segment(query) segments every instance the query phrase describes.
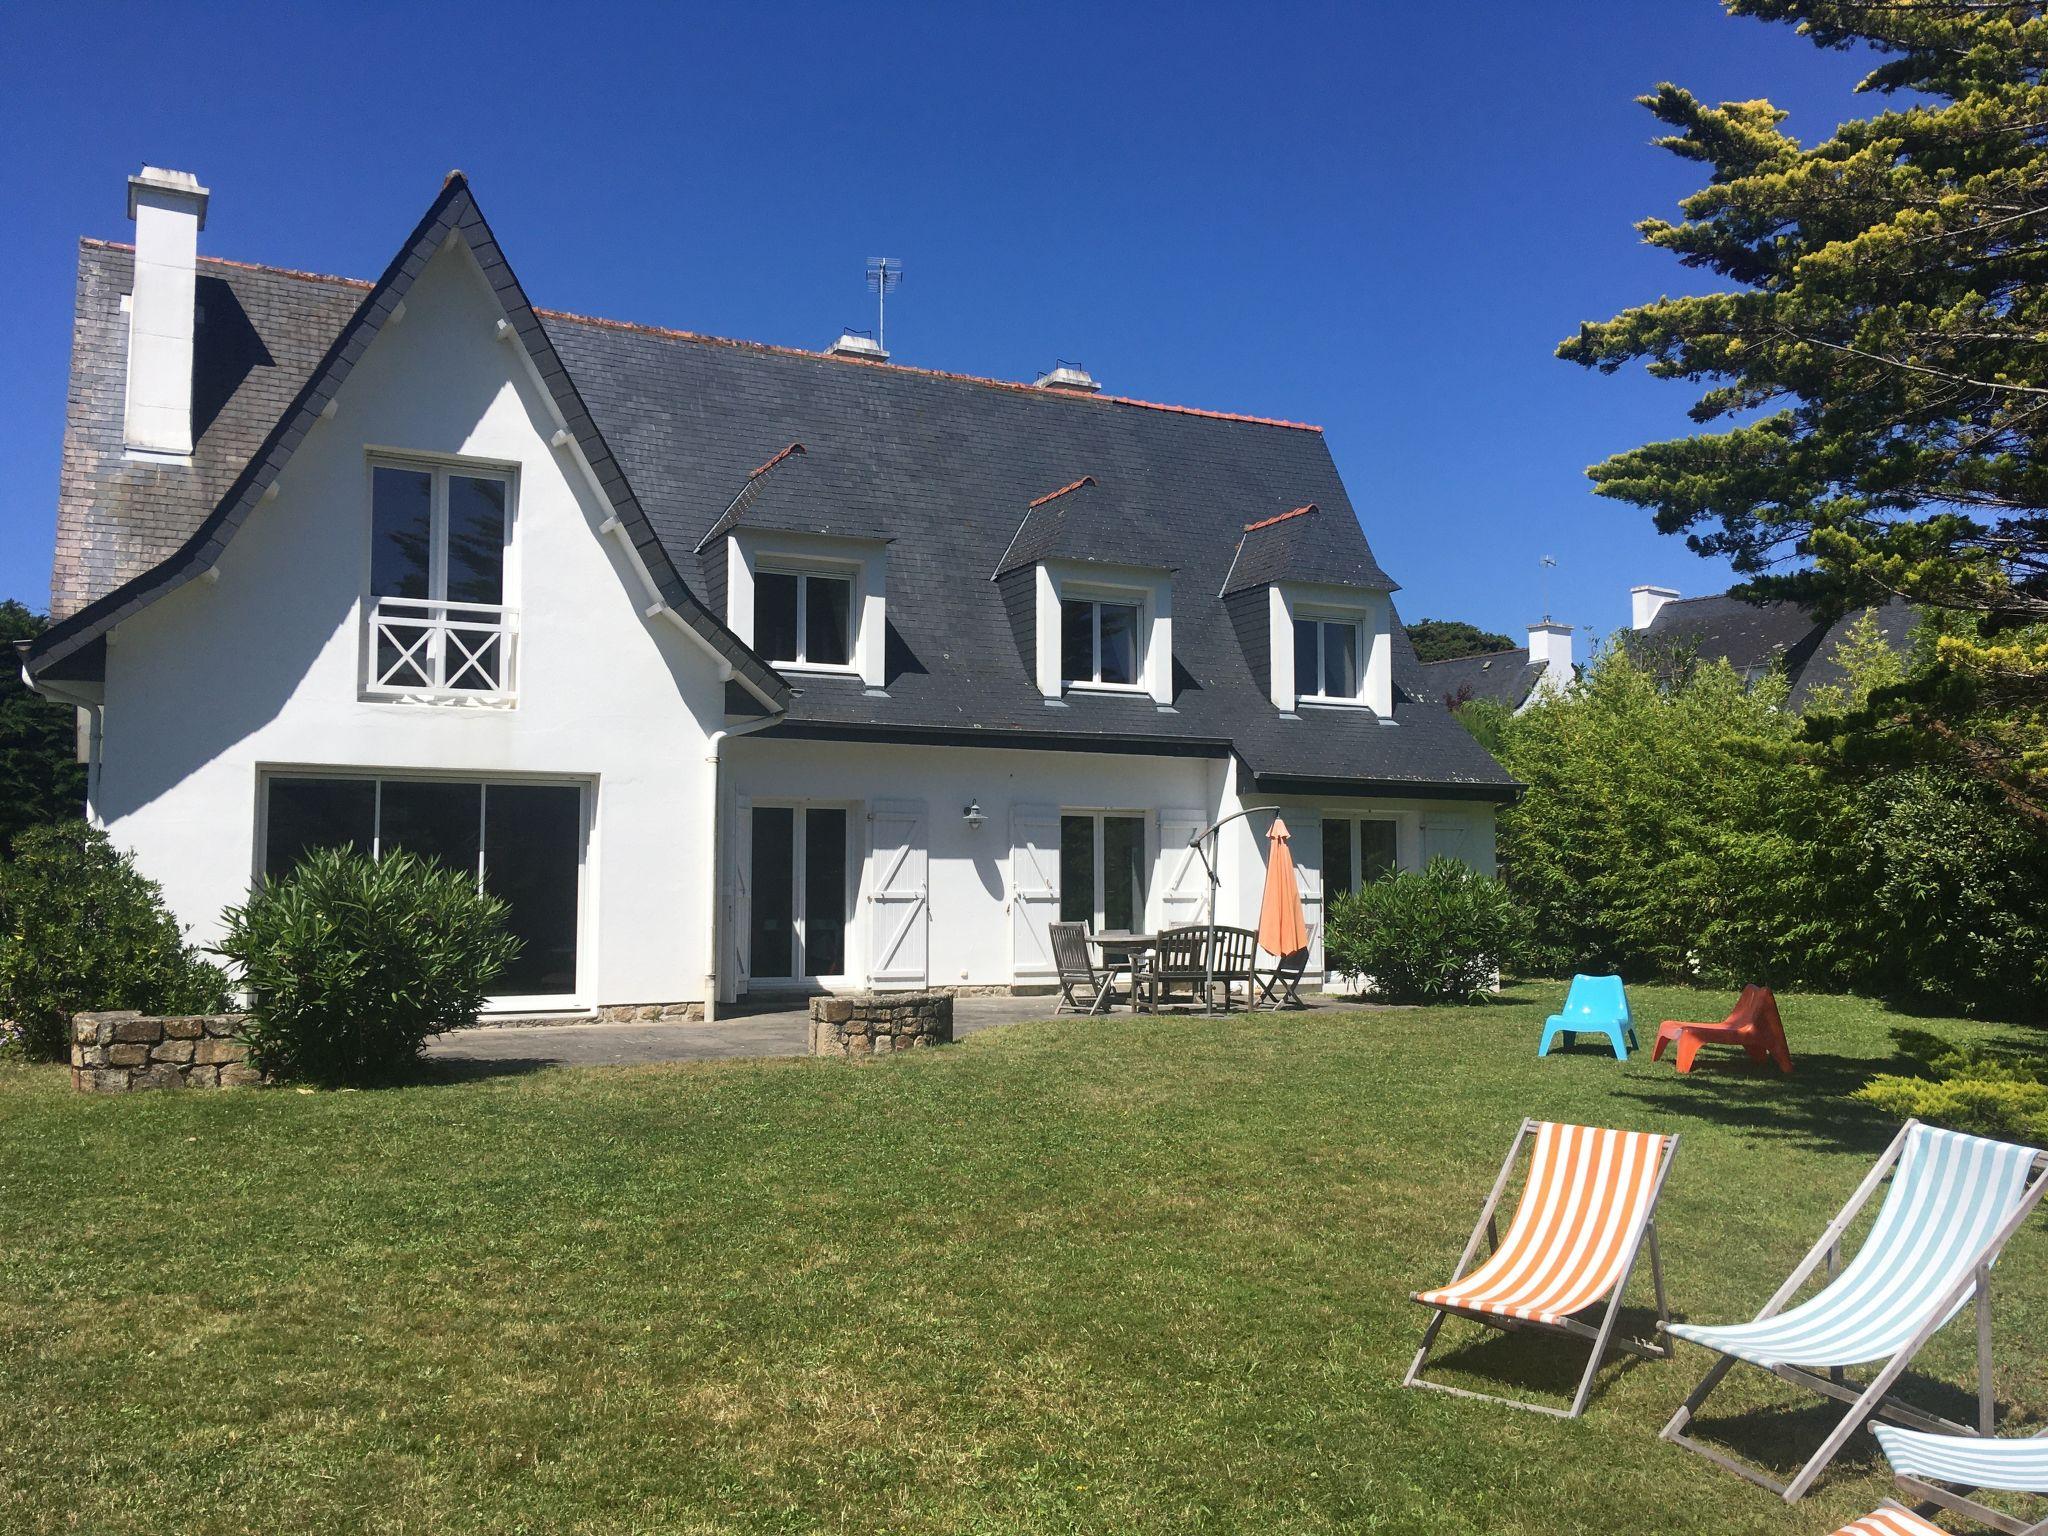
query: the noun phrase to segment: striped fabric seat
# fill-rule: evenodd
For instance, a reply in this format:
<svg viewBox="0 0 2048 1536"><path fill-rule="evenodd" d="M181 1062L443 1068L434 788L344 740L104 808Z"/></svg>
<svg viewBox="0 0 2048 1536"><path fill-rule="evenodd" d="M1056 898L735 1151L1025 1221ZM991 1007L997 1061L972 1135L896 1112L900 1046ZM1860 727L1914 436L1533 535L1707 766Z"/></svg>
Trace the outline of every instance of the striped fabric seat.
<svg viewBox="0 0 2048 1536"><path fill-rule="evenodd" d="M1650 1215L1666 1140L1662 1135L1552 1123L1540 1124L1524 1190L1510 1229L1493 1255L1474 1272L1439 1289L1417 1293L1414 1299L1427 1306L1553 1325L1601 1300L1624 1280L1639 1230Z"/></svg>
<svg viewBox="0 0 2048 1536"><path fill-rule="evenodd" d="M2048 1439L1994 1439L1922 1432L1879 1424L1872 1428L1896 1474L1969 1488L2048 1494Z"/></svg>
<svg viewBox="0 0 2048 1536"><path fill-rule="evenodd" d="M1833 1536L1951 1536L1947 1532L1907 1508L1885 1507L1838 1530Z"/></svg>
<svg viewBox="0 0 2048 1536"><path fill-rule="evenodd" d="M1767 1318L1733 1326L1670 1325L1671 1334L1767 1369L1781 1364L1816 1369L1848 1366L1889 1359L1914 1338L1943 1294L1967 1270L2017 1207L2025 1192L2035 1149L1915 1124L1907 1138L1881 1212L1855 1258L1827 1288L1803 1304ZM1968 1300L1967 1295L1949 1308L1944 1323Z"/></svg>

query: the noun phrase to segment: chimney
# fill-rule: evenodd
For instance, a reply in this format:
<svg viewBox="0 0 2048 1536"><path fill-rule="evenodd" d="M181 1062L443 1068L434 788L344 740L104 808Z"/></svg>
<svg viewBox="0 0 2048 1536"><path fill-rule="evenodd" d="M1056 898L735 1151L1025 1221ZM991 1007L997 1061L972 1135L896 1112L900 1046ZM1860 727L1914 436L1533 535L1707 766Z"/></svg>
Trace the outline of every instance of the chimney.
<svg viewBox="0 0 2048 1536"><path fill-rule="evenodd" d="M1638 585L1631 588L1632 612L1632 628L1636 630L1647 629L1657 613L1665 603L1677 598L1679 594L1675 589L1652 585Z"/></svg>
<svg viewBox="0 0 2048 1536"><path fill-rule="evenodd" d="M1057 361L1055 367L1035 380L1034 387L1051 390L1090 394L1099 392L1101 386L1085 369L1062 359Z"/></svg>
<svg viewBox="0 0 2048 1536"><path fill-rule="evenodd" d="M1529 626L1527 647L1530 660L1542 666L1544 671L1536 686L1557 691L1567 690L1576 680L1572 654L1572 626L1546 621Z"/></svg>
<svg viewBox="0 0 2048 1536"><path fill-rule="evenodd" d="M826 350L827 356L857 358L877 362L887 362L890 355L874 338L869 332L850 329L844 330L835 343Z"/></svg>
<svg viewBox="0 0 2048 1536"><path fill-rule="evenodd" d="M189 457L193 448L192 410L197 236L204 225L209 193L191 173L146 166L128 181L128 211L136 226L133 290L129 301L129 341L125 407L125 442L129 450L143 456Z"/></svg>

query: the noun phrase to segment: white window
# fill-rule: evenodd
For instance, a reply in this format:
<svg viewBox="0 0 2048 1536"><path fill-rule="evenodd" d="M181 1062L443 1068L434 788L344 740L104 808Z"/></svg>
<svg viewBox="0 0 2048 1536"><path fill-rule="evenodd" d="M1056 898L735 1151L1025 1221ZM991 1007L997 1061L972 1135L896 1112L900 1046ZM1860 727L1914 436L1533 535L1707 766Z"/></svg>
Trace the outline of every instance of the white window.
<svg viewBox="0 0 2048 1536"><path fill-rule="evenodd" d="M1399 868L1397 821L1383 817L1350 817L1326 815L1322 823L1321 875L1326 898L1351 893Z"/></svg>
<svg viewBox="0 0 2048 1536"><path fill-rule="evenodd" d="M771 663L850 669L854 653L855 584L850 574L823 573L809 570L761 568L754 577L754 645L763 658Z"/></svg>
<svg viewBox="0 0 2048 1536"><path fill-rule="evenodd" d="M380 462L371 465L368 651L369 693L509 699L513 692L516 617L507 603L507 571L513 523L513 483L506 472L471 467Z"/></svg>
<svg viewBox="0 0 2048 1536"><path fill-rule="evenodd" d="M1355 702L1363 693L1363 625L1355 618L1296 614L1293 620L1295 687L1298 697L1314 701Z"/></svg>
<svg viewBox="0 0 2048 1536"><path fill-rule="evenodd" d="M1066 682L1093 685L1140 687L1144 676L1144 616L1142 604L1081 597L1064 597L1060 604L1061 677Z"/></svg>

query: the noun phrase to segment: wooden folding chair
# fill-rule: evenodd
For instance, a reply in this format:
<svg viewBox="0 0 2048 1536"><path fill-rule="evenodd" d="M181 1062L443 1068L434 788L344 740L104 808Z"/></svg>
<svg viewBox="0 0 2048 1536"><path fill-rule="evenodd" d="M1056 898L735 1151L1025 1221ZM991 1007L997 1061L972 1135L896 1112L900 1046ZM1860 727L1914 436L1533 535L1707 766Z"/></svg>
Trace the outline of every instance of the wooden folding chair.
<svg viewBox="0 0 2048 1536"><path fill-rule="evenodd" d="M1924 1429L1987 1435L1993 1430L1989 1269L2043 1196L2048 1157L2032 1148L1943 1130L1910 1119L1803 1261L1751 1323L1727 1326L1667 1325L1669 1335L1711 1348L1722 1356L1663 1430L1662 1436L1794 1502L1805 1494L1858 1427L1876 1415ZM1789 1484L1694 1439L1686 1431L1705 1400L1739 1362L1848 1405L1848 1412ZM1975 1296L1977 1302L1979 1423L1973 1430L1891 1400L1891 1394L1919 1350ZM1840 1268L1841 1239L1889 1172L1892 1183L1872 1229L1848 1267ZM1825 1262L1825 1288L1796 1307L1786 1305ZM1847 1367L1885 1362L1867 1385L1857 1387L1846 1378Z"/></svg>
<svg viewBox="0 0 2048 1536"><path fill-rule="evenodd" d="M1582 1415L1610 1346L1647 1358L1667 1358L1669 1348L1615 1337L1621 1304L1641 1246L1648 1242L1659 1321L1668 1316L1656 1239L1654 1212L1677 1149L1679 1137L1524 1120L1449 1285L1414 1297L1435 1312L1403 1383L1566 1418ZM1592 1341L1592 1354L1569 1409L1453 1388L1421 1379L1421 1373L1446 1317L1454 1314L1506 1332L1527 1326ZM1519 1207L1504 1239L1495 1233L1495 1214L1523 1144L1533 1131L1535 1139ZM1574 1317L1604 1299L1608 1305L1597 1328ZM1493 1241L1491 1256L1467 1276L1483 1237Z"/></svg>

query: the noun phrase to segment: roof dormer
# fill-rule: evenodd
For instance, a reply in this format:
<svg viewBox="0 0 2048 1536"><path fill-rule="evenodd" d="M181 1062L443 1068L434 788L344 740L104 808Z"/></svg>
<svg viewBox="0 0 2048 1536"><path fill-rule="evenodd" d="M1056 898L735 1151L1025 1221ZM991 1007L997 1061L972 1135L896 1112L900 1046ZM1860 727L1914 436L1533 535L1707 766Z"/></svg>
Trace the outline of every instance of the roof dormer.
<svg viewBox="0 0 2048 1536"><path fill-rule="evenodd" d="M1301 706L1368 709L1386 720L1393 715L1391 593L1396 589L1354 531L1328 525L1316 504L1307 504L1246 524L1220 594L1250 661L1277 710L1293 715Z"/></svg>

